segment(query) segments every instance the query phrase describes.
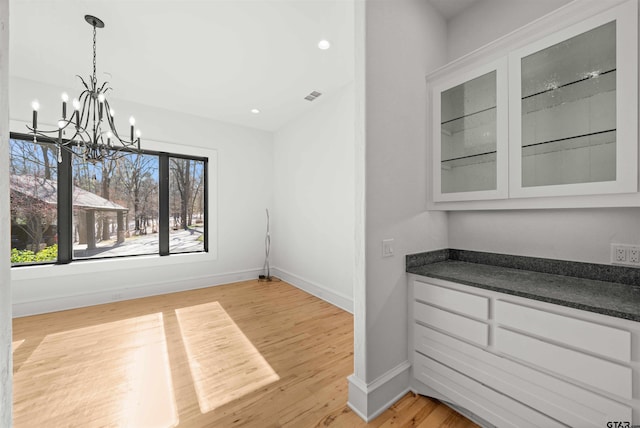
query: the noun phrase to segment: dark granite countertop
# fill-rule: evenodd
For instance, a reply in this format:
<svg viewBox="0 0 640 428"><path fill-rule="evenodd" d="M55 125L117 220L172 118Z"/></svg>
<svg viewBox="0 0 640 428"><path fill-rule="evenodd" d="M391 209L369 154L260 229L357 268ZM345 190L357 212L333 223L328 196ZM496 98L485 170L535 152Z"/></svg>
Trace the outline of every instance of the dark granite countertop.
<svg viewBox="0 0 640 428"><path fill-rule="evenodd" d="M631 284L626 276L626 283L557 274L490 264L493 260L487 253L466 252L461 257L458 250L440 250L440 252L423 253L419 255L407 256L407 273L446 280L471 286L518 296L640 322L640 282L636 282L635 274L640 275L640 270L631 268ZM593 276L594 266L608 266L579 263L584 269L577 268L578 275L583 270ZM553 271L547 267L557 261L550 261L545 264L546 270ZM477 254L483 255L482 260L486 263L479 263ZM456 258L469 259L473 262L453 259L449 255ZM442 251L453 252L442 256ZM537 261L548 259L531 259ZM530 265L537 269L535 263Z"/></svg>

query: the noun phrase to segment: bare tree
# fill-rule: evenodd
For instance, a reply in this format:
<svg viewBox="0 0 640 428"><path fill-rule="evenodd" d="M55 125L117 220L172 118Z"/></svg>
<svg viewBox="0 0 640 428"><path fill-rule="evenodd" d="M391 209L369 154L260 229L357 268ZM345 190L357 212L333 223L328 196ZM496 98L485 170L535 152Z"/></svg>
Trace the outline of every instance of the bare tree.
<svg viewBox="0 0 640 428"><path fill-rule="evenodd" d="M190 207L190 223L193 223L192 218L195 212L196 208L196 203L198 203L198 212L202 214L204 210L203 201L204 197L203 193L204 185L204 163L200 161L193 161L192 182L192 197Z"/></svg>
<svg viewBox="0 0 640 428"><path fill-rule="evenodd" d="M135 223L135 230L140 232L145 224L143 210L145 202L149 199L151 190L157 187L157 181L153 175L156 166L155 157L138 154L123 157L118 164L119 175L130 202L132 203L133 207ZM149 185L149 181L154 185Z"/></svg>
<svg viewBox="0 0 640 428"><path fill-rule="evenodd" d="M189 214L189 208L191 200L192 188L192 182L191 159L171 158L171 165L170 170L174 182L180 195L180 227L187 230L190 223Z"/></svg>
<svg viewBox="0 0 640 428"><path fill-rule="evenodd" d="M105 160L102 162L101 187L101 194L104 199L110 200L110 192L112 176L116 168L116 160ZM110 219L107 213L103 213L102 220L102 240L110 240Z"/></svg>

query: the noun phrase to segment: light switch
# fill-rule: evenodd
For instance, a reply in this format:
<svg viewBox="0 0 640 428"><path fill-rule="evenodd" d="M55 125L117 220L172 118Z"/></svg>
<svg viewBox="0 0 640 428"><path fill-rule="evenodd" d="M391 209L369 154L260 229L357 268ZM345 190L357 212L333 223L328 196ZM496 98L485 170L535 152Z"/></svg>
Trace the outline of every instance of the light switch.
<svg viewBox="0 0 640 428"><path fill-rule="evenodd" d="M389 257L394 256L394 249L393 247L394 239L384 239L386 240L382 240L382 257Z"/></svg>

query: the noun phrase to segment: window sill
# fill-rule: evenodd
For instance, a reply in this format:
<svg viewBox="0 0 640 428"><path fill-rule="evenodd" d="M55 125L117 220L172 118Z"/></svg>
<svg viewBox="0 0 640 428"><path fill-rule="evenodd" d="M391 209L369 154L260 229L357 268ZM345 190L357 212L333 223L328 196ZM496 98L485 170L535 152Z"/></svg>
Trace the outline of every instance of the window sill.
<svg viewBox="0 0 640 428"><path fill-rule="evenodd" d="M31 266L21 266L11 270L11 280L24 280L57 277L67 275L73 275L92 274L122 270L156 268L160 266L209 262L213 262L217 259L211 251L207 253L194 253L174 254L167 256L152 255L114 258L110 259L81 260L77 260L72 263L61 265L55 264Z"/></svg>

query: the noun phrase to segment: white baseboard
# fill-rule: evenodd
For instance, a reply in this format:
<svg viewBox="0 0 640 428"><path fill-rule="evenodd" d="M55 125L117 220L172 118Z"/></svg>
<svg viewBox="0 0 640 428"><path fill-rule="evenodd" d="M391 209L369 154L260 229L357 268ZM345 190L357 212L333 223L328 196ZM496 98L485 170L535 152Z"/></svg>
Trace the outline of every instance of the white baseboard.
<svg viewBox="0 0 640 428"><path fill-rule="evenodd" d="M347 405L359 416L366 422L370 422L386 410L408 392L410 391L409 385L410 363L405 361L387 372L372 382L366 383L354 375L348 376L349 386L349 397Z"/></svg>
<svg viewBox="0 0 640 428"><path fill-rule="evenodd" d="M12 308L12 314L13 318L90 306L118 301L171 293L208 287L255 279L263 272L261 268L233 272L194 277L189 277L179 280L160 282L156 281L138 286L95 292L51 297L44 299L33 300L13 303Z"/></svg>
<svg viewBox="0 0 640 428"><path fill-rule="evenodd" d="M324 286L305 279L297 275L280 268L275 267L271 269L271 273L275 276L300 289L340 308L350 313L353 313L353 299L340 293L328 289Z"/></svg>

